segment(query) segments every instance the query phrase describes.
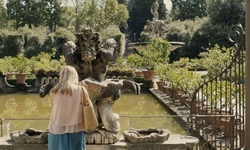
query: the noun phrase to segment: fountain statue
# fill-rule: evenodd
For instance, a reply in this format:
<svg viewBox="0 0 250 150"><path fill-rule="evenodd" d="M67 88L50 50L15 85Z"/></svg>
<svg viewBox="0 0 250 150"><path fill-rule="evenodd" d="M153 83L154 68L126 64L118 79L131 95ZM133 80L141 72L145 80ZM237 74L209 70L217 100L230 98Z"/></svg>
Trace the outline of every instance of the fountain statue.
<svg viewBox="0 0 250 150"><path fill-rule="evenodd" d="M150 11L153 16L152 22L151 20L147 20L147 24L145 25L143 30L141 34L141 37L145 39L158 38L165 38L168 30L167 25L168 21L166 20L161 20L159 19L159 15L158 11L159 5L158 0L154 0L154 1L151 6L151 10ZM147 38L143 37L146 36Z"/></svg>
<svg viewBox="0 0 250 150"><path fill-rule="evenodd" d="M138 42L129 43L127 48L132 49L136 54L138 46L139 47L147 47L147 46L149 43L150 39L159 38L166 39L166 37L168 30L168 26L167 28L168 21L159 19L159 12L158 14L159 5L158 0L154 0L154 1L151 6L151 10L150 11L153 16L152 20L147 20L146 25L145 25L143 30L141 33L141 40L142 41ZM178 48L185 46L185 43L183 42L169 41L169 42L172 46L170 47L170 51L173 51L177 49Z"/></svg>
<svg viewBox="0 0 250 150"><path fill-rule="evenodd" d="M159 5L158 0L154 0L153 5L152 3L151 10L150 11L153 16L154 16L153 20L159 19L159 15L158 11Z"/></svg>
<svg viewBox="0 0 250 150"><path fill-rule="evenodd" d="M108 65L116 60L119 52L117 42L113 38L107 39L103 44L100 39L99 33L93 33L90 28L86 28L80 33L76 34L77 39L76 43L70 41L66 42L63 46L63 53L65 57L66 64L70 65L75 67L78 73L80 81L84 80L88 87L88 92L95 108L96 113L99 123L99 127L89 133L86 133L86 139L87 143L92 144L108 144L117 142L119 140L118 135L119 130L120 132L120 125L118 121L119 115L112 113L112 106L116 100L120 97L121 93L127 91L131 91L136 94L140 94L140 86L136 82L129 80L119 80L115 81L104 78L108 69ZM53 81L49 83L42 86L40 90L40 96L44 97L57 82Z"/></svg>

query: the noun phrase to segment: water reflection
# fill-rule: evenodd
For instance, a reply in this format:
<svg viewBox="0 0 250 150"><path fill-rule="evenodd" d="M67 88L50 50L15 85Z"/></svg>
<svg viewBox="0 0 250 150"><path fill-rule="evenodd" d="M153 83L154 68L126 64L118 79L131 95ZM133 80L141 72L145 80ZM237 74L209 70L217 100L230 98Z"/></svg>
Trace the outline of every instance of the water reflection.
<svg viewBox="0 0 250 150"><path fill-rule="evenodd" d="M147 93L143 93L139 95L137 95L130 93L124 93L121 97L113 106L113 112L116 113L121 117L119 121L121 125L121 133L125 130L131 127L139 129L143 129L151 127L160 128L164 128L169 129L172 133L187 134L180 125L178 125L174 119L170 117L164 117L165 115L169 115L169 113L157 103L153 96ZM8 135L10 131L21 130L28 128L33 128L41 130L47 129L49 119L52 106L52 102L48 95L44 98L40 98L38 94L23 94L20 93L16 94L4 94L0 95L0 118L8 118L12 120L5 120L3 126L4 135ZM143 116L138 118L134 116ZM159 116L157 117L149 117L151 116ZM23 118L19 121L18 118ZM48 118L45 121L44 118Z"/></svg>
<svg viewBox="0 0 250 150"><path fill-rule="evenodd" d="M176 122L176 118L171 117L169 113L157 102L153 96L147 93L142 93L138 96L131 93L127 93L122 95L120 99L114 104L113 109L114 112L120 115L120 117L121 117L119 121L121 125L121 132L128 129L131 127L138 129L146 129L151 127L164 129L168 129L173 133L183 134L187 134L185 130Z"/></svg>

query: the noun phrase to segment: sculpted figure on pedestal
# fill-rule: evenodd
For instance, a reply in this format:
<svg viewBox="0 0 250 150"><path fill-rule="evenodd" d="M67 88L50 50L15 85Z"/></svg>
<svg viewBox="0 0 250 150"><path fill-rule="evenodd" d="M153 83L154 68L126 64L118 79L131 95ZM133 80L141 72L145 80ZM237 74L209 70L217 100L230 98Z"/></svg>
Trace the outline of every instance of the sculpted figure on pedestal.
<svg viewBox="0 0 250 150"><path fill-rule="evenodd" d="M151 10L150 11L153 16L154 16L153 20L156 20L157 19L158 21L159 17L159 12L158 14L159 5L158 0L154 0L153 5L152 3Z"/></svg>
<svg viewBox="0 0 250 150"><path fill-rule="evenodd" d="M112 142L118 141L118 137L117 135L120 130L120 125L118 121L120 115L112 113L112 106L116 100L120 97L121 93L127 91L131 91L136 94L140 94L140 86L136 82L128 80L124 80L114 81L105 79L106 73L108 69L109 64L117 59L119 51L117 42L112 38L108 39L103 43L101 43L99 33L93 33L91 29L88 28L79 33L76 35L77 39L76 43L70 41L66 42L63 46L63 53L65 57L66 64L70 65L75 67L78 73L80 81L78 82L83 82L88 85L87 89L91 100L95 108L96 113L100 126L95 130L100 133L102 133L89 138L92 139L98 137L100 138L92 142L101 141L101 142L97 144L107 144L102 139L113 137ZM40 92L40 96L43 97L48 94L51 88L57 84L56 82L51 82L41 87Z"/></svg>

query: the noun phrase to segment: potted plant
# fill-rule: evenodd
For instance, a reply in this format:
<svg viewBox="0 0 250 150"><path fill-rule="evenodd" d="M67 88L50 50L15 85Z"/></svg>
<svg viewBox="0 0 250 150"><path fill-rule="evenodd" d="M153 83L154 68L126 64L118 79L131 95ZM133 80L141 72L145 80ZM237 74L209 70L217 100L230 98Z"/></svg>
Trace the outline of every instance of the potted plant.
<svg viewBox="0 0 250 150"><path fill-rule="evenodd" d="M164 89L165 83L167 79L167 75L169 67L168 68L169 64L161 64L163 63L159 64L160 65L156 66L155 71L156 73L159 77L159 81L156 82L159 90L163 91L164 93Z"/></svg>
<svg viewBox="0 0 250 150"><path fill-rule="evenodd" d="M22 55L18 55L17 57L8 57L9 61L11 61L8 66L9 68L8 67L8 72L5 73L7 74L14 74L16 78L18 84L25 84L25 82L27 74L31 74L31 64L29 59Z"/></svg>
<svg viewBox="0 0 250 150"><path fill-rule="evenodd" d="M141 62L142 64L141 65L145 67L147 70L148 71L143 71L144 75L144 77L147 77L148 75L152 75L154 76L155 72L154 71L156 66L162 63L163 64L167 64L169 61L169 57L171 44L167 41L161 38L154 38L156 39L151 39L149 44L148 44L146 48L139 50L140 54L142 62ZM146 78L145 80L152 80L154 77L149 77L148 79Z"/></svg>
<svg viewBox="0 0 250 150"><path fill-rule="evenodd" d="M63 56L61 56L59 60L53 59L52 58L53 55L50 53L40 53L39 55L35 56L34 56L29 60L32 62L31 66L32 70L32 74L33 73L38 77L53 77L58 76L59 73L62 68L62 67L66 65L65 60Z"/></svg>
<svg viewBox="0 0 250 150"><path fill-rule="evenodd" d="M10 56L6 56L0 59L1 68L1 71L3 75L7 76L7 78L9 78L13 76L13 72L12 57Z"/></svg>
<svg viewBox="0 0 250 150"><path fill-rule="evenodd" d="M127 64L132 68L134 68L135 76L138 77L143 77L142 68L142 57L140 55L136 54L130 54L127 58Z"/></svg>

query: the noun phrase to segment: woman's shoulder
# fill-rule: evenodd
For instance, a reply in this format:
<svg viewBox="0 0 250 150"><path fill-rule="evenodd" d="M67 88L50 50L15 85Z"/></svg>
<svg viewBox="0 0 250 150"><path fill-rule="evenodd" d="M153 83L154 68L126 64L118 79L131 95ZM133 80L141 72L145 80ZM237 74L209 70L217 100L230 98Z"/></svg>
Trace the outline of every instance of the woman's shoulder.
<svg viewBox="0 0 250 150"><path fill-rule="evenodd" d="M81 89L81 85L77 84L74 84L70 87L74 90L80 90Z"/></svg>

